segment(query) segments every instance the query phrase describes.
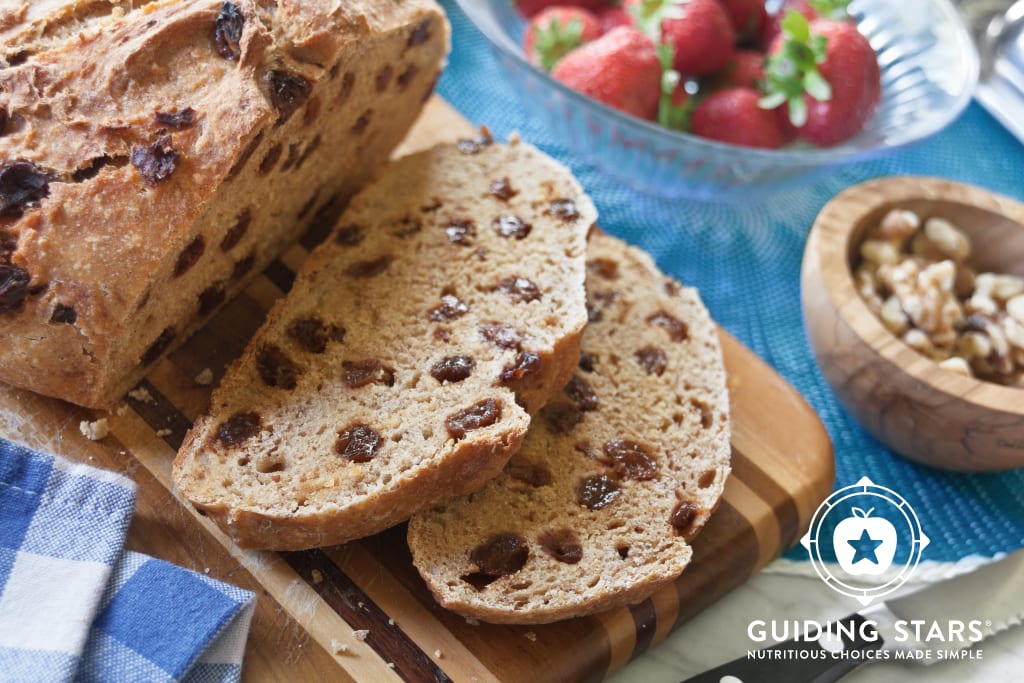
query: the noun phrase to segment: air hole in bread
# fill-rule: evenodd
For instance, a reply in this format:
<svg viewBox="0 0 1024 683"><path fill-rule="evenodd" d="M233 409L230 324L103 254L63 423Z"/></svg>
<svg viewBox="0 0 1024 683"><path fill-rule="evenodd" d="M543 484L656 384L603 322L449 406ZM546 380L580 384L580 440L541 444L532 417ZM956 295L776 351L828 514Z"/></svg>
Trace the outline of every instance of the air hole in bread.
<svg viewBox="0 0 1024 683"><path fill-rule="evenodd" d="M370 119L373 112L372 109L368 109L360 115L353 124L350 130L352 134L357 135L364 133L370 122Z"/></svg>
<svg viewBox="0 0 1024 683"><path fill-rule="evenodd" d="M276 144L269 149L264 156L259 166L258 170L261 175L265 175L269 173L273 170L281 156L283 150L281 144Z"/></svg>
<svg viewBox="0 0 1024 683"><path fill-rule="evenodd" d="M713 413L707 404L697 399L691 399L690 403L692 407L699 411L701 424L702 428L707 429L712 426L714 419Z"/></svg>
<svg viewBox="0 0 1024 683"><path fill-rule="evenodd" d="M256 463L256 468L257 472L265 474L282 472L285 468L284 462L279 460L263 460Z"/></svg>
<svg viewBox="0 0 1024 683"><path fill-rule="evenodd" d="M707 471L702 474L698 481L698 488L705 489L709 487L714 483L717 476L717 470L712 469Z"/></svg>
<svg viewBox="0 0 1024 683"><path fill-rule="evenodd" d="M482 591L488 586L501 577L485 575L479 572L474 572L460 577L461 580L469 584L478 591Z"/></svg>
<svg viewBox="0 0 1024 683"><path fill-rule="evenodd" d="M205 249L205 241L202 235L198 235L189 243L179 255L174 268L173 277L179 277L183 275L195 265L204 253Z"/></svg>
<svg viewBox="0 0 1024 683"><path fill-rule="evenodd" d="M583 558L583 550L577 535L572 529L566 528L544 531L538 538L537 542L545 552L557 561L568 564L576 564Z"/></svg>
<svg viewBox="0 0 1024 683"><path fill-rule="evenodd" d="M616 544L616 550L619 556L623 560L627 560L630 550L630 546L626 544Z"/></svg>
<svg viewBox="0 0 1024 683"><path fill-rule="evenodd" d="M297 214L297 218L301 223L310 213L312 211L318 200L320 191L319 188L314 191L300 208Z"/></svg>
<svg viewBox="0 0 1024 683"><path fill-rule="evenodd" d="M237 465L241 467L244 467L248 465L250 461L248 457L242 457L237 460Z"/></svg>
<svg viewBox="0 0 1024 683"><path fill-rule="evenodd" d="M252 253L234 263L232 274L232 277L237 280L242 278L248 274L252 269L255 263L255 254Z"/></svg>
<svg viewBox="0 0 1024 683"><path fill-rule="evenodd" d="M304 149L293 169L295 171L299 171L304 164L321 145L322 141L321 135L317 134Z"/></svg>
<svg viewBox="0 0 1024 683"><path fill-rule="evenodd" d="M300 372L296 365L291 360L277 345L268 345L261 349L256 358L257 369L261 378L267 386L281 388L287 390L293 390L297 385L297 379Z"/></svg>
<svg viewBox="0 0 1024 683"><path fill-rule="evenodd" d="M389 84L392 77L393 71L392 67L389 65L385 65L378 73L375 79L375 87L378 93L383 92Z"/></svg>
<svg viewBox="0 0 1024 683"><path fill-rule="evenodd" d="M345 72L342 82L335 100L335 105L343 105L350 97L354 87L356 78L352 72Z"/></svg>
<svg viewBox="0 0 1024 683"><path fill-rule="evenodd" d="M310 99L306 106L303 122L306 127L310 126L315 122L319 115L321 107L321 103L319 98L315 97Z"/></svg>
<svg viewBox="0 0 1024 683"><path fill-rule="evenodd" d="M223 238L220 244L221 251L226 252L230 250L240 242L247 231L252 219L252 214L250 208L245 208L237 215L234 225L228 231Z"/></svg>
<svg viewBox="0 0 1024 683"><path fill-rule="evenodd" d="M587 265L588 271L608 280L615 280L619 278L619 266L618 262L612 259L604 258L596 258L587 261Z"/></svg>
<svg viewBox="0 0 1024 683"><path fill-rule="evenodd" d="M400 74L396 80L397 85L400 91L406 90L409 85L418 73L419 69L413 64L409 64L404 71Z"/></svg>
<svg viewBox="0 0 1024 683"><path fill-rule="evenodd" d="M249 159L259 146L264 136L264 132L260 131L250 142L246 148L242 152L236 160L226 176L226 180L230 180L237 176Z"/></svg>

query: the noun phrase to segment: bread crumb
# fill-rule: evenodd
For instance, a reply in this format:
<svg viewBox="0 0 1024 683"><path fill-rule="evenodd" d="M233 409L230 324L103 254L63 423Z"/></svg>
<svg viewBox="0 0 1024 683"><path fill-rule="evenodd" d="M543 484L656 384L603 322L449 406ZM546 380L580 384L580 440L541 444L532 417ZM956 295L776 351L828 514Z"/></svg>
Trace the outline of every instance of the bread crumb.
<svg viewBox="0 0 1024 683"><path fill-rule="evenodd" d="M369 635L370 631L366 629L362 629L360 630L353 630L352 634L354 638L360 641L365 641Z"/></svg>
<svg viewBox="0 0 1024 683"><path fill-rule="evenodd" d="M348 652L348 645L334 638L331 642L331 649L334 654L343 654Z"/></svg>
<svg viewBox="0 0 1024 683"><path fill-rule="evenodd" d="M521 141L520 135L517 131L513 131L508 137L508 146L514 146L518 145Z"/></svg>
<svg viewBox="0 0 1024 683"><path fill-rule="evenodd" d="M207 567L205 568L204 569L204 574L209 574L211 570L209 569L211 568Z"/></svg>
<svg viewBox="0 0 1024 683"><path fill-rule="evenodd" d="M392 669L395 669L396 666L394 662L387 662L387 666Z"/></svg>
<svg viewBox="0 0 1024 683"><path fill-rule="evenodd" d="M165 429L161 429L155 432L155 436L158 438L163 438L169 436L173 433L171 429Z"/></svg>
<svg viewBox="0 0 1024 683"><path fill-rule="evenodd" d="M395 622L393 618L389 618L388 620L388 624L391 626L395 626Z"/></svg>
<svg viewBox="0 0 1024 683"><path fill-rule="evenodd" d="M537 640L537 636L535 632L531 631L527 631L524 633L524 637L532 642L536 642Z"/></svg>
<svg viewBox="0 0 1024 683"><path fill-rule="evenodd" d="M323 576L322 572L318 569L313 568L311 572L311 579L314 584L320 584L323 580Z"/></svg>
<svg viewBox="0 0 1024 683"><path fill-rule="evenodd" d="M127 393L128 397L140 403L155 403L155 400L147 389L143 387L138 387Z"/></svg>
<svg viewBox="0 0 1024 683"><path fill-rule="evenodd" d="M207 367L202 370L194 379L195 383L201 386L209 386L213 381L213 373L211 369Z"/></svg>
<svg viewBox="0 0 1024 683"><path fill-rule="evenodd" d="M97 441L102 439L109 435L109 426L107 418L101 418L94 421L82 420L78 426L80 431L88 440Z"/></svg>
<svg viewBox="0 0 1024 683"><path fill-rule="evenodd" d="M466 623L471 626L478 626L480 625L480 621L475 618L469 617L465 619Z"/></svg>
<svg viewBox="0 0 1024 683"><path fill-rule="evenodd" d="M443 657L443 652L439 649L435 649L434 654L435 658L440 659L444 658Z"/></svg>
<svg viewBox="0 0 1024 683"><path fill-rule="evenodd" d="M127 403L121 403L115 408L114 413L117 416L123 416L128 412L129 407Z"/></svg>

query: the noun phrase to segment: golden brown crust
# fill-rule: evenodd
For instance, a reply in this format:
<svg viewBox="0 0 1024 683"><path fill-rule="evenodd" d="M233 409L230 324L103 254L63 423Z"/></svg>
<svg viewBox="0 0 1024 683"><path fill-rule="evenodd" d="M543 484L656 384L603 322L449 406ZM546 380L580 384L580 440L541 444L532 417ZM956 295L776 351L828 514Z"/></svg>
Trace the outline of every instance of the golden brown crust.
<svg viewBox="0 0 1024 683"><path fill-rule="evenodd" d="M446 21L433 0L369 0L359 3L237 0L241 33L237 48L217 44L217 25L227 3L214 0L97 3L67 0L53 3L29 3L0 15L0 57L11 65L0 70L0 87L8 120L0 136L0 160L31 163L47 181L44 196L2 212L0 226L0 265L30 278L25 292L6 297L0 312L0 380L85 405L108 406L141 375L151 361L184 340L212 310L197 311L196 298L212 286L230 298L330 203L340 205L400 140L432 86L447 47ZM251 212L247 239L230 251L217 248L243 211ZM175 273L182 255L198 239L204 241L187 273ZM74 322L51 323L57 307L74 310ZM166 329L174 332L170 342L157 344ZM384 83L377 80L384 68L394 75ZM247 271L238 264L252 254Z"/></svg>

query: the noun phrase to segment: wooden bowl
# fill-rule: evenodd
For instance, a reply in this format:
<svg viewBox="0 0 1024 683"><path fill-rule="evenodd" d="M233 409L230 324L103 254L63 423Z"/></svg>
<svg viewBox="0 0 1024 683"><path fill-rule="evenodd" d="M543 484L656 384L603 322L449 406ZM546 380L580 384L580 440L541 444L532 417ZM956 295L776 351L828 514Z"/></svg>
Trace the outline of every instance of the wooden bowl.
<svg viewBox="0 0 1024 683"><path fill-rule="evenodd" d="M821 369L844 405L870 433L897 453L916 461L942 468L965 471L999 470L1024 466L1024 389L986 382L940 368L937 363L911 349L888 330L868 308L855 289L853 270L862 236L892 208L906 208L924 217L943 216L954 222L971 239L973 250L968 262L978 270L1024 276L1024 204L972 186L935 178L894 177L872 180L847 189L831 200L818 215L809 237L802 265L802 299L804 318L810 342Z"/></svg>

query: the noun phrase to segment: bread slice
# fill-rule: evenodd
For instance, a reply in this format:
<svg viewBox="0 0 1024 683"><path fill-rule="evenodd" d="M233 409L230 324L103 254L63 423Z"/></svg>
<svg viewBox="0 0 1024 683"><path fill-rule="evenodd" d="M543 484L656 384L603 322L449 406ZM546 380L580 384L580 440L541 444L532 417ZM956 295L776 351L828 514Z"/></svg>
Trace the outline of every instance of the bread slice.
<svg viewBox="0 0 1024 683"><path fill-rule="evenodd" d="M729 408L718 334L695 290L682 287L660 273L647 255L611 237L595 233L589 243L587 290L591 322L583 337L580 367L561 395L549 402L532 426L521 449L501 475L478 492L413 516L407 533L414 563L438 601L459 614L497 623L545 623L638 602L680 575L692 557L690 543L716 507L730 469Z"/></svg>
<svg viewBox="0 0 1024 683"><path fill-rule="evenodd" d="M525 143L494 144L486 130L477 138L399 159L352 201L329 240L310 255L288 297L277 304L238 362L231 367L213 397L210 413L195 424L174 463L174 478L180 492L245 547L296 549L341 543L380 531L443 499L473 491L498 474L522 442L533 411L560 389L573 372L586 319L584 292L586 235L597 217L592 204L568 171Z"/></svg>

